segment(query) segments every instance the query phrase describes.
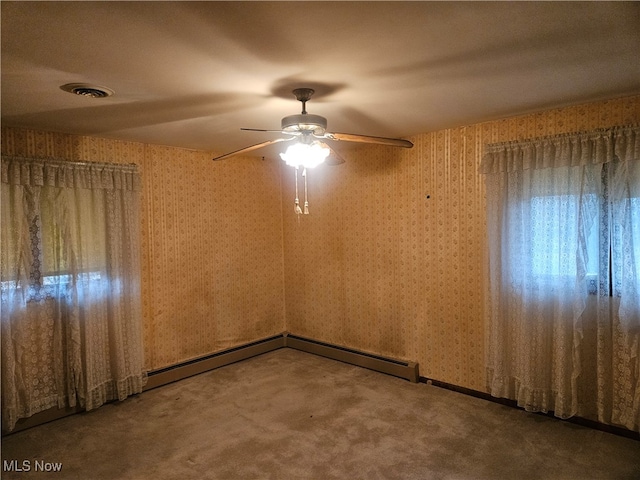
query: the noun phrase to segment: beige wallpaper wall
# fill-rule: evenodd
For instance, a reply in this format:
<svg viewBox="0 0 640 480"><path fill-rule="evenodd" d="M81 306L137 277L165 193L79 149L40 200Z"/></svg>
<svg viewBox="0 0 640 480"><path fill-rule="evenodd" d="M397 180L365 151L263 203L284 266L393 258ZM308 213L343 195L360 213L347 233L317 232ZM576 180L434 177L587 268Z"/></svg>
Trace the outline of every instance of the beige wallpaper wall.
<svg viewBox="0 0 640 480"><path fill-rule="evenodd" d="M287 328L293 333L336 344L420 362L420 375L477 390L484 390L484 363L485 227L484 180L477 172L484 144L640 122L640 97L636 96L444 130L414 137L415 146L411 150L369 147L346 153L347 163L337 167L321 166L309 173L310 215L297 219L293 212L293 178L287 170L283 179L283 211Z"/></svg>
<svg viewBox="0 0 640 480"><path fill-rule="evenodd" d="M2 128L2 153L76 160L139 164L142 175L143 298L145 361L149 369L159 368L282 332L285 328L282 250L282 220L279 165L251 158L238 158L231 162L212 162L209 154L181 149L87 137L9 128Z"/></svg>
<svg viewBox="0 0 640 480"><path fill-rule="evenodd" d="M348 163L335 167L321 166L309 173L310 215L298 219L293 212L293 172L276 161L251 158L213 163L208 153L104 139L10 128L2 128L2 153L79 160L139 164L143 180L143 297L146 364L152 370L288 330L292 333L371 352L420 362L420 375L484 391L484 324L485 212L483 179L477 173L483 144L488 143L640 122L640 95L444 130L414 137L415 147L409 150L369 146L343 152Z"/></svg>

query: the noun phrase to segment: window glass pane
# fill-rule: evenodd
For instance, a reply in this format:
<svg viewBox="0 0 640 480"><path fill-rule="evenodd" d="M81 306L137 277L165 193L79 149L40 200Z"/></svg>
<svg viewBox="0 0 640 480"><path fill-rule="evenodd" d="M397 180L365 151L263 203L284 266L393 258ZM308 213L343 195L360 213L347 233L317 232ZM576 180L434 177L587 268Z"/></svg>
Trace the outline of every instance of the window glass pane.
<svg viewBox="0 0 640 480"><path fill-rule="evenodd" d="M106 233L104 222L94 222L94 218L102 218L106 216L103 197L86 189L64 189L53 187L43 187L41 204L43 267L43 273L48 276L64 275L72 271L79 273L104 270L105 264ZM82 228L91 224L91 228Z"/></svg>
<svg viewBox="0 0 640 480"><path fill-rule="evenodd" d="M577 269L578 228L576 218L580 208L578 195L547 195L532 198L530 205L530 222L531 274L538 276L575 276ZM593 275L598 273L598 240L599 232L595 221L587 239L587 273ZM589 199L595 201L595 195L588 195Z"/></svg>

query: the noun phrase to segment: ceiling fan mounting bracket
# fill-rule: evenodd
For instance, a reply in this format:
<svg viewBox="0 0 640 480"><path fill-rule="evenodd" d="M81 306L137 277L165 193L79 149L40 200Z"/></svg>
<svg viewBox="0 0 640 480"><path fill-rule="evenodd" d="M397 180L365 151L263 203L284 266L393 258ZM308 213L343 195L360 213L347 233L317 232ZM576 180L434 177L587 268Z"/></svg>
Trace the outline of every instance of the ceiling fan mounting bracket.
<svg viewBox="0 0 640 480"><path fill-rule="evenodd" d="M314 93L316 91L310 88L297 88L292 91L295 96L297 100L301 102L305 102L309 100Z"/></svg>

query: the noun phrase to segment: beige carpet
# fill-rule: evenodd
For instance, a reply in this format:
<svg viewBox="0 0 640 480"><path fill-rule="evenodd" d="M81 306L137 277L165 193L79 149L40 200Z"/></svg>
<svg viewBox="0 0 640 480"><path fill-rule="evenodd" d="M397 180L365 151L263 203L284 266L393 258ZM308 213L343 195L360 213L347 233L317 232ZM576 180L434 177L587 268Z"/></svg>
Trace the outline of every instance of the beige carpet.
<svg viewBox="0 0 640 480"><path fill-rule="evenodd" d="M492 403L425 384L417 384L292 349L282 349L144 393L131 399L43 425L2 438L2 457L5 470L13 464L31 468L29 472L3 472L2 479L326 479L640 479L640 442ZM60 473L44 473L35 469L54 468L61 463Z"/></svg>

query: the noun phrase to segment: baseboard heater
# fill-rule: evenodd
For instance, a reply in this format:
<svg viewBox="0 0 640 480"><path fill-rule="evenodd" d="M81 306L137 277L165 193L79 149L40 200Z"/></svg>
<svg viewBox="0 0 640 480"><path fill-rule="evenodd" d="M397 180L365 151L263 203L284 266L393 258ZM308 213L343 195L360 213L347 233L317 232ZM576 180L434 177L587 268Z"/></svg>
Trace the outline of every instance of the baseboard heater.
<svg viewBox="0 0 640 480"><path fill-rule="evenodd" d="M275 350L281 348L286 347L318 355L406 379L415 383L419 380L418 363L394 359L364 352L319 341L285 333L239 346L209 355L197 358L148 373L148 381L144 388L145 391L195 375Z"/></svg>
<svg viewBox="0 0 640 480"><path fill-rule="evenodd" d="M148 373L148 381L144 388L145 391L192 376L227 365L234 363L281 348L285 346L284 341L284 335L281 334L276 336L271 337L235 347L219 352L187 361L164 368L152 371Z"/></svg>
<svg viewBox="0 0 640 480"><path fill-rule="evenodd" d="M285 333L284 336L285 346L291 348L318 355L362 367L408 380L413 383L417 383L419 379L419 367L417 363L385 357L331 344L322 342Z"/></svg>

